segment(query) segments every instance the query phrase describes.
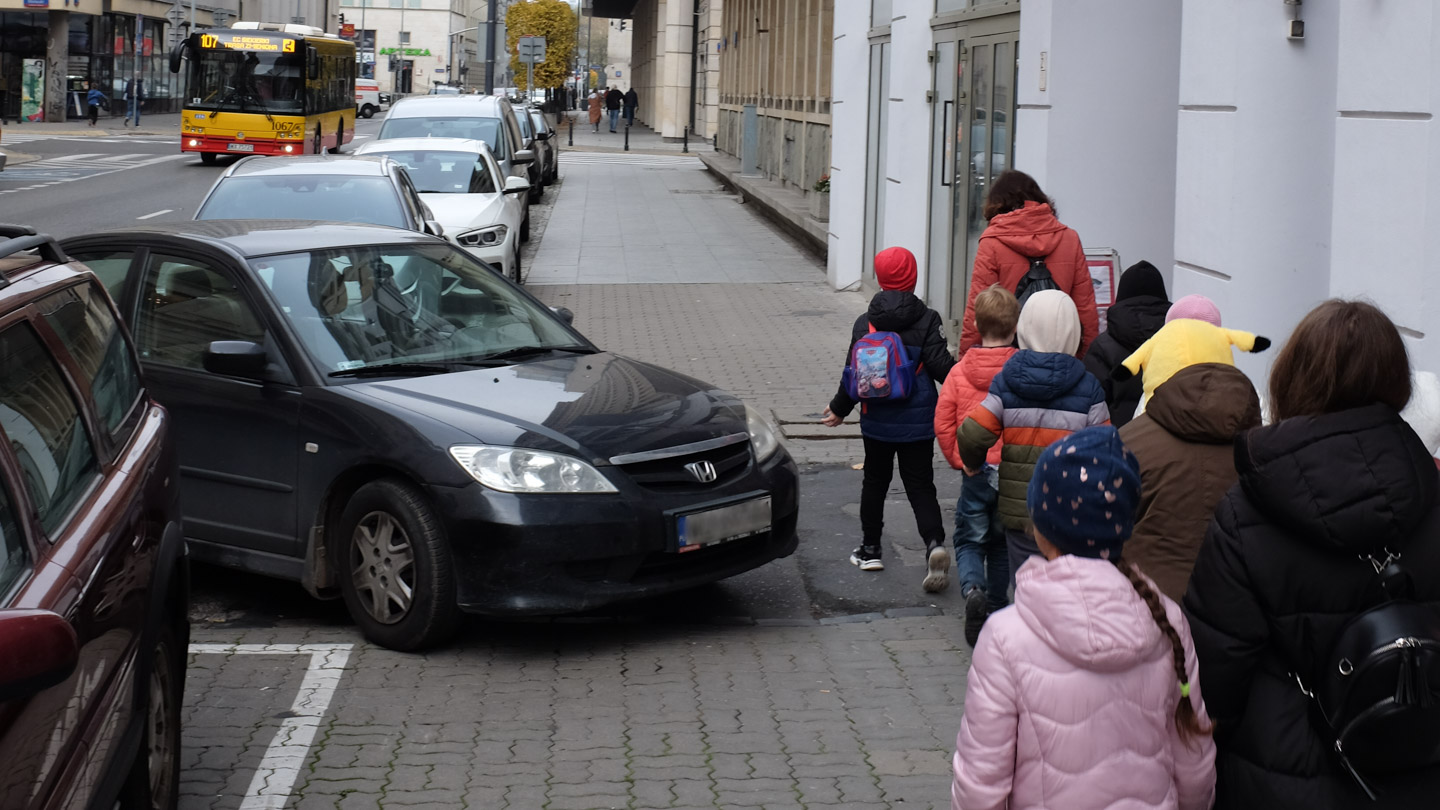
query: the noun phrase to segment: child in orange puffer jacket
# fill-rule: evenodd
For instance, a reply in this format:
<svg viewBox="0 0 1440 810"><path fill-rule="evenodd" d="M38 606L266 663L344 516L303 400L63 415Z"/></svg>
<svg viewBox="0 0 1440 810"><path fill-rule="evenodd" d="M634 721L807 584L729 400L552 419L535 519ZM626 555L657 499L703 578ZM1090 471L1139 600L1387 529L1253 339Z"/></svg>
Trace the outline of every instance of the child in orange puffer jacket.
<svg viewBox="0 0 1440 810"><path fill-rule="evenodd" d="M966 604L965 636L973 648L988 614L1005 606L1010 573L1004 529L997 516L998 470L1003 442L998 442L989 450L984 468L964 478L956 507L954 537L957 574ZM965 353L945 382L936 407L934 427L942 452L953 468L963 469L956 434L967 415L987 396L994 377L1016 351L1013 345L1021 306L1011 292L997 284L977 294L974 305L975 320L983 342ZM927 577L926 590L938 590Z"/></svg>

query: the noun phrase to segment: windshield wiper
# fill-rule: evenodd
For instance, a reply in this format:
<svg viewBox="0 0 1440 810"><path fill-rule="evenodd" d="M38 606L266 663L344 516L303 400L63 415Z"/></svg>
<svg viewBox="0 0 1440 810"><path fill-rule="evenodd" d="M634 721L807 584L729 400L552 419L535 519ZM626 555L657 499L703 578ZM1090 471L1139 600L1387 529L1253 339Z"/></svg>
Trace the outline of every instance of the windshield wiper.
<svg viewBox="0 0 1440 810"><path fill-rule="evenodd" d="M527 356L552 352L565 352L575 354L595 354L597 350L588 347L578 346L541 346L529 345L515 347L492 354L483 356L470 361L476 364L502 363L505 361Z"/></svg>
<svg viewBox="0 0 1440 810"><path fill-rule="evenodd" d="M431 363L399 362L390 362L334 371L328 374L329 378L390 375L418 375L442 373L448 373L454 369L447 365Z"/></svg>

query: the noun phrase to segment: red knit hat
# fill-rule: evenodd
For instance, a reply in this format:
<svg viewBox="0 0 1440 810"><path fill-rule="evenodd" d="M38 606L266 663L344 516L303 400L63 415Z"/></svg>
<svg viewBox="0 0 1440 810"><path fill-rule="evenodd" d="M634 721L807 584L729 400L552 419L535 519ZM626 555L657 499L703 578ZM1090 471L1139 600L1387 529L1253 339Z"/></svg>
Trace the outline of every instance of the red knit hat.
<svg viewBox="0 0 1440 810"><path fill-rule="evenodd" d="M882 290L899 290L913 292L917 282L917 266L916 259L910 251L902 247L890 247L877 254L874 261L874 265L877 282Z"/></svg>

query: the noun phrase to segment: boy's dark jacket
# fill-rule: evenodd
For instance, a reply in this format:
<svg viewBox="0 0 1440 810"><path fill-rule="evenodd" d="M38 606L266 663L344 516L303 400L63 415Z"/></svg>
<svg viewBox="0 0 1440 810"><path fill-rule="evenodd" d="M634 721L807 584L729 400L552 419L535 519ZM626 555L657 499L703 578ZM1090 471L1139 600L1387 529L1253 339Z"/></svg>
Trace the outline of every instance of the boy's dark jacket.
<svg viewBox="0 0 1440 810"><path fill-rule="evenodd" d="M852 341L844 356L847 366L854 343L868 333L871 325L878 331L894 332L899 335L911 360L920 362L915 389L909 398L893 402L886 400L867 400L861 411L861 432L867 438L896 443L924 441L934 438L933 425L934 411L938 397L936 384L943 382L956 363L947 346L941 317L911 292L886 289L872 299L867 313L857 318L852 331ZM848 396L842 384L830 404L830 410L841 418L848 416L857 403Z"/></svg>

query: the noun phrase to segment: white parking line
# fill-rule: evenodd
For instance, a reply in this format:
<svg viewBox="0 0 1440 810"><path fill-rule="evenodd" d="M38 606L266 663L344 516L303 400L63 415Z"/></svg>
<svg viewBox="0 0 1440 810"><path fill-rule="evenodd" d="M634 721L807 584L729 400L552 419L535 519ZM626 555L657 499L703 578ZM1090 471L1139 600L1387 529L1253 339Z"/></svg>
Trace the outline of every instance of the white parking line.
<svg viewBox="0 0 1440 810"><path fill-rule="evenodd" d="M135 218L138 220L146 220L165 214L173 212L176 209L162 209L162 210L145 215L144 215Z"/></svg>
<svg viewBox="0 0 1440 810"><path fill-rule="evenodd" d="M291 708L291 716L285 718L267 749L240 805L240 810L282 810L286 804L313 742L321 719L325 714L348 661L353 644L303 644L299 645L235 644L190 644L190 654L290 654L311 656L308 667Z"/></svg>

